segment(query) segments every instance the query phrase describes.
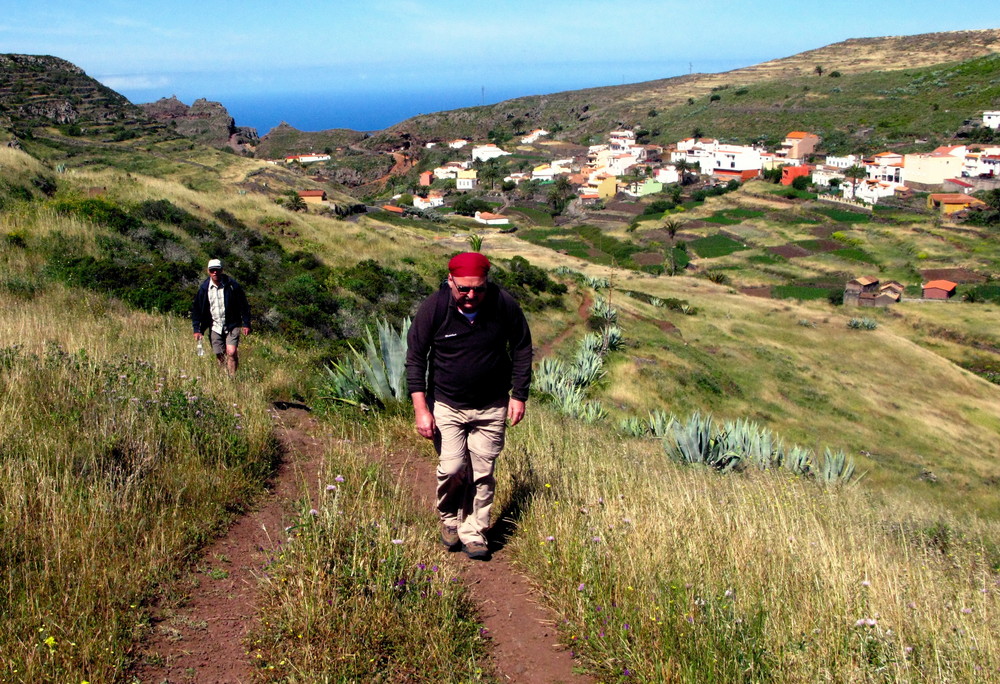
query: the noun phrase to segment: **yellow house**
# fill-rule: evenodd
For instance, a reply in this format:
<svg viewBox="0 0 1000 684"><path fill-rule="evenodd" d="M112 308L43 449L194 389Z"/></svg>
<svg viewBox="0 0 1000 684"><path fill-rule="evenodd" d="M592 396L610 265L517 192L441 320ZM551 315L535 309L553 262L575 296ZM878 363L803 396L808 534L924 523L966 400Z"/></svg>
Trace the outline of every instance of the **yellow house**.
<svg viewBox="0 0 1000 684"><path fill-rule="evenodd" d="M613 176L609 175L596 184L595 191L601 199L613 198L617 193L617 179Z"/></svg>
<svg viewBox="0 0 1000 684"><path fill-rule="evenodd" d="M929 194L927 203L928 209L934 209L938 208L946 215L950 215L963 210L971 208L977 208L986 207L985 203L978 199L970 196L958 193L941 193L937 194Z"/></svg>

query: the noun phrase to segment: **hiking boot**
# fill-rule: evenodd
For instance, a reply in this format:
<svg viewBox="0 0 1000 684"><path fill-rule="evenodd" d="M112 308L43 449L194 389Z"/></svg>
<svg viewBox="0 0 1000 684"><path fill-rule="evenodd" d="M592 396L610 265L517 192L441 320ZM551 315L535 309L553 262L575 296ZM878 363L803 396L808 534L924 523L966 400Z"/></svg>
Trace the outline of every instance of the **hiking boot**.
<svg viewBox="0 0 1000 684"><path fill-rule="evenodd" d="M461 547L461 542L458 535L456 526L451 526L443 524L441 526L441 543L450 551L458 551Z"/></svg>
<svg viewBox="0 0 1000 684"><path fill-rule="evenodd" d="M470 559L479 560L486 560L489 556L489 550L487 544L478 541L474 541L464 545L464 551Z"/></svg>

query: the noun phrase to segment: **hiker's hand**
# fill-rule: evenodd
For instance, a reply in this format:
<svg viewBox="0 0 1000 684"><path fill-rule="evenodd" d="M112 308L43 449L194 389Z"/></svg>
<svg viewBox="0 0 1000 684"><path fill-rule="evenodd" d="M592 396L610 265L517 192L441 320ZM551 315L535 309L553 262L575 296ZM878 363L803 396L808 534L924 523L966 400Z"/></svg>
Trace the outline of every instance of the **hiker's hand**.
<svg viewBox="0 0 1000 684"><path fill-rule="evenodd" d="M199 332L195 332L194 335L194 339L197 341L202 339L203 335L203 334Z"/></svg>
<svg viewBox="0 0 1000 684"><path fill-rule="evenodd" d="M514 398L509 399L507 418L511 427L516 425L523 419L525 412L525 402Z"/></svg>
<svg viewBox="0 0 1000 684"><path fill-rule="evenodd" d="M250 333L250 327L243 327L242 330L242 334L247 337Z"/></svg>
<svg viewBox="0 0 1000 684"><path fill-rule="evenodd" d="M433 439L436 429L436 424L432 413L427 410L415 412L415 419L417 432L423 437L429 439Z"/></svg>

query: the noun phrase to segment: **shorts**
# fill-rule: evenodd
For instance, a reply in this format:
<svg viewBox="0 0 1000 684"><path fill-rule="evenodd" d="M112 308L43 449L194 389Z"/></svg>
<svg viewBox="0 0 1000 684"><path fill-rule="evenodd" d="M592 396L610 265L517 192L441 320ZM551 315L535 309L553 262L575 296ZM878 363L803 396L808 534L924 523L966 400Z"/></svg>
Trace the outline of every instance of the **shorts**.
<svg viewBox="0 0 1000 684"><path fill-rule="evenodd" d="M216 333L214 330L209 329L209 336L213 352L218 355L226 353L226 346L238 347L241 334L241 327L236 327L223 334Z"/></svg>

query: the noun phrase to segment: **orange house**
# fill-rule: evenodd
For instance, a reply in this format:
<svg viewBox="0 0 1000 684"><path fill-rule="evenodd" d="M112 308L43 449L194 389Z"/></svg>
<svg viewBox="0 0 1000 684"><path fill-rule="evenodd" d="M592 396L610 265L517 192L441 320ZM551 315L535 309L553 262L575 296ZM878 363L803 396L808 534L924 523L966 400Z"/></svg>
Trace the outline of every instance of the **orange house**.
<svg viewBox="0 0 1000 684"><path fill-rule="evenodd" d="M953 282L945 280L934 280L923 285L922 290L924 299L935 299L942 300L951 298L955 295L957 285Z"/></svg>
<svg viewBox="0 0 1000 684"><path fill-rule="evenodd" d="M327 200L327 193L323 190L302 190L297 193L306 203L319 204Z"/></svg>
<svg viewBox="0 0 1000 684"><path fill-rule="evenodd" d="M812 165L800 165L798 166L786 166L782 167L782 177L780 183L785 186L790 186L795 178L810 175L814 168Z"/></svg>
<svg viewBox="0 0 1000 684"><path fill-rule="evenodd" d="M977 208L986 207L985 203L978 199L961 193L936 193L928 195L928 201L927 205L929 209L934 209L939 208L945 215L950 215L963 210L971 208Z"/></svg>

